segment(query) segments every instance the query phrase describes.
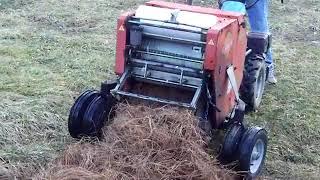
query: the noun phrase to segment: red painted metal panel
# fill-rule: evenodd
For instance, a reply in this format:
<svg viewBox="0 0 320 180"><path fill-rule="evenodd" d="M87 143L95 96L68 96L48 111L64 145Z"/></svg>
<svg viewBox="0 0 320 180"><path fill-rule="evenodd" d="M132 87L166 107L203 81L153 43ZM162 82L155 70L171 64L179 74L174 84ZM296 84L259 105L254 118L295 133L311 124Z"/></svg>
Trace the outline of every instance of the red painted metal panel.
<svg viewBox="0 0 320 180"><path fill-rule="evenodd" d="M118 75L119 75L123 74L125 70L126 56L125 52L126 50L127 34L126 21L128 18L129 17L133 15L135 13L129 12L123 14L118 18L117 27L117 33L116 52L116 53L115 73Z"/></svg>
<svg viewBox="0 0 320 180"><path fill-rule="evenodd" d="M219 33L220 32L215 29L209 29L207 33L206 45L204 67L204 69L209 70L214 70L216 58L216 54L217 48L216 44L218 37Z"/></svg>
<svg viewBox="0 0 320 180"><path fill-rule="evenodd" d="M229 66L232 65L235 67L235 71L238 85L238 89L239 88L241 81L244 61L245 59L244 55L246 48L243 41L239 42L239 25L236 20L230 21L231 20L224 22L229 24L221 29L218 39L217 44L217 53L216 64L215 69L213 73L216 99L216 105L220 111L215 113L215 124L217 129L220 125L224 122L225 118L229 116L232 111L234 107L236 102L235 95L229 82L228 77L226 71ZM239 43L242 43L242 47L238 47Z"/></svg>
<svg viewBox="0 0 320 180"><path fill-rule="evenodd" d="M235 95L231 88L226 71L229 66L232 65L235 67L235 70L238 86L237 88L239 88L242 78L243 65L245 57L246 41L243 39L241 39L241 43L239 37L240 27L243 32L245 32L244 28L238 24L237 20L225 18L225 19L209 29L207 36L206 56L204 65L204 69L211 72L213 84L215 89L213 89L215 96L216 101L216 105L219 110L213 113L212 116L214 120L213 124L217 128L222 124L232 111L235 105Z"/></svg>
<svg viewBox="0 0 320 180"><path fill-rule="evenodd" d="M230 65L232 60L231 57L230 52L230 48L232 48L233 44L232 38L233 38L229 28L230 28L230 23L229 25L223 28L223 32L222 29L217 43L218 49L217 53L216 66L214 72L213 79L215 87L216 106L217 106L220 111L215 113L216 120L216 124L215 122L216 127L220 125L225 119L229 114L232 109L233 106L231 106L228 95L228 90L229 84L227 75L226 71L228 66Z"/></svg>
<svg viewBox="0 0 320 180"><path fill-rule="evenodd" d="M235 24L232 25L236 27L233 28L238 30L235 31L237 31L238 37L236 41L236 46L235 44L236 49L234 50L233 59L233 64L235 68L235 74L237 82L238 87L239 89L243 78L243 74L245 57L247 45L247 35L246 28L243 26L239 26Z"/></svg>

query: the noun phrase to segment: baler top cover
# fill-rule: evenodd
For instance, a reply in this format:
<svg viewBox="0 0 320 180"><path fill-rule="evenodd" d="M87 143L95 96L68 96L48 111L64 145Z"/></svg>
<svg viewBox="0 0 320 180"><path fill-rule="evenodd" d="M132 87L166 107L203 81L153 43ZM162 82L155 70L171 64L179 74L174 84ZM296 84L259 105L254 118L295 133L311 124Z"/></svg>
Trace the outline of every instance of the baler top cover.
<svg viewBox="0 0 320 180"><path fill-rule="evenodd" d="M177 9L162 8L150 6L142 5L136 10L135 15L135 17L143 19L146 21L150 20L154 20L162 22L170 22L170 21L175 23L182 28L187 28L189 29L193 27L196 28L196 27L205 29L209 29L209 28L214 26L217 23L218 19L216 16L208 14L204 14L193 12L177 10Z"/></svg>

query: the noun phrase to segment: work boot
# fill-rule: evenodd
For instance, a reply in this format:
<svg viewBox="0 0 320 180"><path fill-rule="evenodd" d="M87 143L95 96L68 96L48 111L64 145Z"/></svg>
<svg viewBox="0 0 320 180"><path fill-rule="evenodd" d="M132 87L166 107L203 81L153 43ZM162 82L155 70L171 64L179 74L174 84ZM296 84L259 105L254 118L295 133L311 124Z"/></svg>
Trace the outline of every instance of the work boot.
<svg viewBox="0 0 320 180"><path fill-rule="evenodd" d="M274 65L270 65L269 68L267 82L271 84L276 84L277 82L277 78L276 80L274 69Z"/></svg>

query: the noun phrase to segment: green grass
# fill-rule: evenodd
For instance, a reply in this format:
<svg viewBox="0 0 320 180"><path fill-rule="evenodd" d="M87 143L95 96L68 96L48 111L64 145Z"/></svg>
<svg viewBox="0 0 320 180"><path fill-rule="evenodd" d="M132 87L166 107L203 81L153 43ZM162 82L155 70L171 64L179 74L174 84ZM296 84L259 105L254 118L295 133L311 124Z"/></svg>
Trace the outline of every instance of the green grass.
<svg viewBox="0 0 320 180"><path fill-rule="evenodd" d="M20 172L27 176L31 176L37 169L42 168L59 154L66 146L74 141L68 136L67 127L67 115L74 98L86 88L97 87L102 80L113 77L113 71L115 48L115 30L116 20L119 14L127 9L131 9L144 1L140 0L133 1L119 0L110 1L102 0L0 0L0 139L0 179L2 171ZM282 5L278 2L272 2L270 19L274 37L274 53L277 66L277 74L279 82L277 86L268 86L261 109L247 117L251 123L266 127L269 132L269 147L265 174L265 178L294 179L317 179L320 175L320 79L320 2L316 0L301 1L297 0L291 0ZM202 5L215 5L214 1L204 2L195 2Z"/></svg>

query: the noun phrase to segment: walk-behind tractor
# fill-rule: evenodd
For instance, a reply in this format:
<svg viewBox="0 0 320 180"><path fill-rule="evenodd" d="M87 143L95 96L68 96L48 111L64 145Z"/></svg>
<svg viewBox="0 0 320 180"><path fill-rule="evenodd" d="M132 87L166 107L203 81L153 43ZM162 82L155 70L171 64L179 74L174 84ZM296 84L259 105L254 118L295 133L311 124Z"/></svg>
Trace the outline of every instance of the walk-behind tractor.
<svg viewBox="0 0 320 180"><path fill-rule="evenodd" d="M238 13L226 12L216 9L157 1L152 1L140 6L135 12L125 13L119 17L117 27L117 37L115 71L119 78L115 81L107 81L102 83L100 91L89 90L80 95L71 109L69 119L69 131L72 137L77 138L84 136L96 137L100 135L102 127L109 119L110 112L115 103L125 99L141 99L148 102L154 102L192 109L199 118L199 126L209 133L214 129L221 129L226 130L225 138L221 150L222 159L229 162L237 160L240 170L247 172L248 177L255 177L259 175L263 167L267 146L267 132L262 128L244 126L244 117L245 111L258 109L264 89L266 76L265 53L269 47L269 34L247 32L244 16Z"/></svg>

